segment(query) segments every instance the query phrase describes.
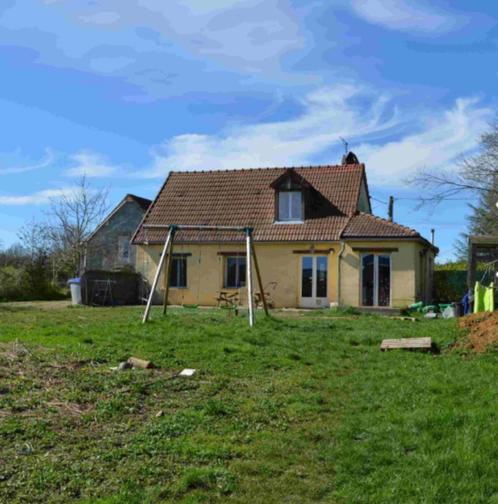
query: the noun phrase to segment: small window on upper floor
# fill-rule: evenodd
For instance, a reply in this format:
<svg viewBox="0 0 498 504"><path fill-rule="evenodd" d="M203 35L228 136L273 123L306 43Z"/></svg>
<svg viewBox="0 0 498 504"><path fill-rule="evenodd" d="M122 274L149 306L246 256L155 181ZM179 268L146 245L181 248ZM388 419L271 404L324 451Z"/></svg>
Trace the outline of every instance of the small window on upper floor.
<svg viewBox="0 0 498 504"><path fill-rule="evenodd" d="M278 214L277 221L282 222L301 222L303 219L303 215L302 192L297 190L291 190L287 191L278 191Z"/></svg>

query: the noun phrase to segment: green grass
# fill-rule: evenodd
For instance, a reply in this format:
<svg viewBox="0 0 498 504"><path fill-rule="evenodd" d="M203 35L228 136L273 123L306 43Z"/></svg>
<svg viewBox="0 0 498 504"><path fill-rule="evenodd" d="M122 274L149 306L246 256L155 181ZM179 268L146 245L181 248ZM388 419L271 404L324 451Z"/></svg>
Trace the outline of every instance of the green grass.
<svg viewBox="0 0 498 504"><path fill-rule="evenodd" d="M326 311L298 317L264 320L259 312L255 328L249 329L243 317L229 318L223 311L171 310L164 320L156 310L149 325L140 325L141 311L135 308L39 310L1 305L0 310L0 502L80 502L89 503L224 502L463 503L498 502L498 355L491 353L476 357L447 350L459 334L453 321L420 321L416 323L370 316L354 316ZM409 352L379 352L381 338L430 335L444 351L438 355ZM116 372L109 369L132 355L152 360L159 369ZM173 377L184 366L200 370L192 379Z"/></svg>

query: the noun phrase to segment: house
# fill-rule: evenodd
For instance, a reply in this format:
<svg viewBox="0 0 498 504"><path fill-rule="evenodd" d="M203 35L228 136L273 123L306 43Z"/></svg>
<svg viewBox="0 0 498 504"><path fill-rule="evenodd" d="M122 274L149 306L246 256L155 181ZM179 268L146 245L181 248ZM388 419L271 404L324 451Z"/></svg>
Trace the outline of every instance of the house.
<svg viewBox="0 0 498 504"><path fill-rule="evenodd" d="M341 165L190 172L171 172L134 236L133 242L137 247L137 268L151 283L167 233L166 229L154 228L153 225L188 225L247 226L253 227L253 236L264 287L275 307L326 307L340 305L378 307L402 307L418 300L429 301L431 297L433 264L437 249L416 231L372 214L365 166L350 152ZM169 300L173 304L215 305L221 294L240 293L241 303L245 303L246 264L243 232L178 230L175 237L170 280Z"/></svg>
<svg viewBox="0 0 498 504"><path fill-rule="evenodd" d="M131 239L152 201L128 193L87 239L83 264L83 271L98 270L114 271L121 269L133 269L135 264L135 247L131 245Z"/></svg>

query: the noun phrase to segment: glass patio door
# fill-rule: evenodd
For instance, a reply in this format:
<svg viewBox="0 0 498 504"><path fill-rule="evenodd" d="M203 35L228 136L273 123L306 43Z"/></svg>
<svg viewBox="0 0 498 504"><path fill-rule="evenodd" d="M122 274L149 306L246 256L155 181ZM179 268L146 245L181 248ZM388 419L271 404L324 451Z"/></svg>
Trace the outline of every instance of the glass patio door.
<svg viewBox="0 0 498 504"><path fill-rule="evenodd" d="M317 256L303 256L301 259L301 288L300 305L305 308L328 307L327 285L328 273L328 260L327 256Z"/></svg>
<svg viewBox="0 0 498 504"><path fill-rule="evenodd" d="M362 258L361 285L361 304L364 306L374 306L389 307L391 303L391 257L388 255L364 254Z"/></svg>

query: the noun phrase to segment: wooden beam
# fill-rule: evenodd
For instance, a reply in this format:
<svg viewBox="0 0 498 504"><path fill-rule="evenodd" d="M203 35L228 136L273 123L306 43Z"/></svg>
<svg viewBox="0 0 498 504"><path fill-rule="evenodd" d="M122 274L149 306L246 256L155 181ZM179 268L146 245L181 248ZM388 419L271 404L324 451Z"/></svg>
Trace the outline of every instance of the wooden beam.
<svg viewBox="0 0 498 504"><path fill-rule="evenodd" d="M146 369L151 369L155 367L153 363L150 361L145 360L133 357L130 357L127 362L132 366L135 368Z"/></svg>
<svg viewBox="0 0 498 504"><path fill-rule="evenodd" d="M260 273L259 267L255 250L254 243L251 236L251 246L254 263L256 274L257 279L261 295L263 306L266 316L270 315L269 314L267 303L264 290Z"/></svg>
<svg viewBox="0 0 498 504"><path fill-rule="evenodd" d="M164 278L165 284L165 288L163 300L163 315L166 315L170 284L169 279L170 274L171 270L173 257L174 257L173 250L174 234L170 241L170 247L168 253L168 259L165 271Z"/></svg>
<svg viewBox="0 0 498 504"><path fill-rule="evenodd" d="M244 257L246 254L246 252L240 251L235 251L231 252L227 251L227 252L220 251L216 254L220 256L240 257Z"/></svg>
<svg viewBox="0 0 498 504"><path fill-rule="evenodd" d="M399 250L398 248L388 247L353 247L352 250L356 252L377 253L385 253L398 252Z"/></svg>
<svg viewBox="0 0 498 504"><path fill-rule="evenodd" d="M206 225L174 225L177 230L214 230L225 231L245 231L247 227L237 226L228 226ZM151 224L144 224L142 227L145 229L168 229L173 225Z"/></svg>
<svg viewBox="0 0 498 504"><path fill-rule="evenodd" d="M432 339L429 337L422 337L420 338L413 338L391 339L387 339L383 340L380 347L383 351L395 349L419 349L430 350L432 347Z"/></svg>
<svg viewBox="0 0 498 504"><path fill-rule="evenodd" d="M467 289L474 289L475 279L476 281L477 258L476 253L477 255L476 245L469 240L468 253L468 257L467 280Z"/></svg>
<svg viewBox="0 0 498 504"><path fill-rule="evenodd" d="M319 255L327 255L331 253L335 253L333 248L328 248L330 249L311 249L293 250L294 255L295 254L300 254Z"/></svg>

